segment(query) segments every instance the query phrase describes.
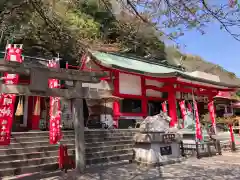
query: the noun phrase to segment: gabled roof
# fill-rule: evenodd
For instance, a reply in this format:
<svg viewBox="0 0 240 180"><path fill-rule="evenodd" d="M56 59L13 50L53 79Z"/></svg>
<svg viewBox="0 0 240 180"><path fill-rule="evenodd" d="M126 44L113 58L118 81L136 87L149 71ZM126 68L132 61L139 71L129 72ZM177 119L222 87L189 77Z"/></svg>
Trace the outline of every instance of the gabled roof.
<svg viewBox="0 0 240 180"><path fill-rule="evenodd" d="M171 67L168 65L160 64L152 62L146 62L146 60L138 58L133 57L129 57L118 55L107 53L100 52L96 51L92 51L91 54L98 60L103 64L106 66L106 65L110 65L113 67L126 69L139 72L139 73L144 74L148 73L155 74L165 74L169 73L178 72L178 71L184 73L181 69L173 66Z"/></svg>
<svg viewBox="0 0 240 180"><path fill-rule="evenodd" d="M171 66L169 65L151 62L146 62L146 60L138 58L129 57L111 54L112 53L107 53L96 51L89 51L93 58L98 61L98 62L104 66L119 69L146 75L154 77L179 77L187 80L205 83L218 86L229 88L240 88L240 85L233 84L229 84L224 82L218 82L211 80L196 77L185 71L185 70L178 67Z"/></svg>

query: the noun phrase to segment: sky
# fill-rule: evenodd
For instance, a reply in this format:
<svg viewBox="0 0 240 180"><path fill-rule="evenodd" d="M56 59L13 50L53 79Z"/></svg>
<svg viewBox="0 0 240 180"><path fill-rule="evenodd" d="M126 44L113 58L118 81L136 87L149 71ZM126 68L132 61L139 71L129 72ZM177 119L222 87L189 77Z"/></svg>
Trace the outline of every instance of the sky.
<svg viewBox="0 0 240 180"><path fill-rule="evenodd" d="M185 35L179 38L178 41L181 45L185 45L187 46L181 49L182 51L187 53L201 56L204 60L217 64L221 66L225 69L229 71L234 72L239 78L240 76L240 41L238 41L233 38L226 32L222 30L220 30L219 25L215 24L212 24L205 28L206 35L201 35L200 33L195 30L189 31L190 32L185 32Z"/></svg>

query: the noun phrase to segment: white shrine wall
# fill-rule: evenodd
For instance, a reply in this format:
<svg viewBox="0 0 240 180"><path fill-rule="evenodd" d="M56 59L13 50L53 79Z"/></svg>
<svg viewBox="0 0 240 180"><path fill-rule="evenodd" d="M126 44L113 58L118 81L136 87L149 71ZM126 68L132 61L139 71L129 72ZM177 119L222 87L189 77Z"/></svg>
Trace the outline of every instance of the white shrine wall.
<svg viewBox="0 0 240 180"><path fill-rule="evenodd" d="M141 81L141 77L136 75L121 73L119 73L119 93L122 94L126 94L137 95L141 96L142 94ZM146 92L146 96L151 97L162 97L162 92L156 91L151 89L147 89ZM153 80L146 79L145 82L146 85L152 85L158 87L162 87L164 84L160 82Z"/></svg>
<svg viewBox="0 0 240 180"><path fill-rule="evenodd" d="M141 77L139 76L128 74L123 73L119 73L119 93L122 94L140 95L142 95L141 84Z"/></svg>

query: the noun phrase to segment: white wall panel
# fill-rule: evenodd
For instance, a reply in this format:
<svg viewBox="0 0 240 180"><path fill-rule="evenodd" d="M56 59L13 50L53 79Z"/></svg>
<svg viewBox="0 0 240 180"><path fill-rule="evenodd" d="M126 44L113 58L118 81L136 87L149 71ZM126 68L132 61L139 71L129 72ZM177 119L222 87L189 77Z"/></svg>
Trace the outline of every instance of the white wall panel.
<svg viewBox="0 0 240 180"><path fill-rule="evenodd" d="M141 77L139 76L128 74L123 73L119 73L119 90L121 94L125 94L138 95L142 95L141 88Z"/></svg>

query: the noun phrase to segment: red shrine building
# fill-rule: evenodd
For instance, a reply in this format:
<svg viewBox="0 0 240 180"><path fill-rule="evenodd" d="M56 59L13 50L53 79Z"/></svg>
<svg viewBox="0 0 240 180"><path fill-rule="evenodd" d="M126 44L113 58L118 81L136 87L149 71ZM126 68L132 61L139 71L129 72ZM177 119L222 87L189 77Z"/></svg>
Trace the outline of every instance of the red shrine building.
<svg viewBox="0 0 240 180"><path fill-rule="evenodd" d="M161 103L166 102L167 105L168 114L171 118L170 126L175 126L182 117L180 111L179 102L183 100L186 102L191 102L193 98L197 101L198 109L200 115L209 111L210 110L208 104L213 103L214 97L220 93L229 92L234 92L239 86L235 84L229 84L226 82L222 82L218 76L198 71L192 72L186 72L183 68L161 63L145 61L143 58L129 56L118 54L92 51L83 56L81 70L88 71L103 71L106 75L99 84L84 84L85 88L97 88L99 94L104 94L104 98L100 100L86 99L89 114L88 123L96 121L100 119L103 122L109 122L113 121L116 128L126 128L133 125L136 121L140 120L149 115L154 115L159 113L162 109Z"/></svg>

